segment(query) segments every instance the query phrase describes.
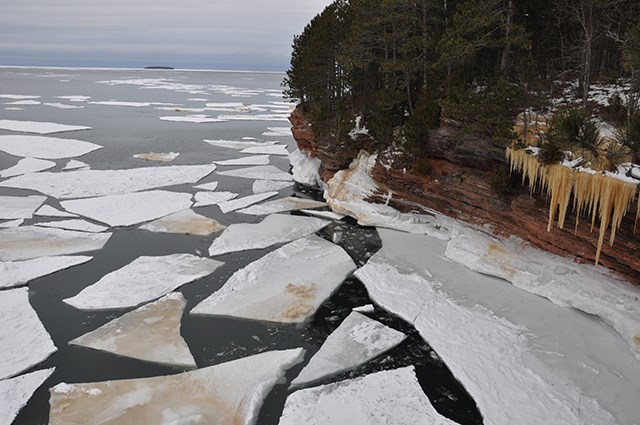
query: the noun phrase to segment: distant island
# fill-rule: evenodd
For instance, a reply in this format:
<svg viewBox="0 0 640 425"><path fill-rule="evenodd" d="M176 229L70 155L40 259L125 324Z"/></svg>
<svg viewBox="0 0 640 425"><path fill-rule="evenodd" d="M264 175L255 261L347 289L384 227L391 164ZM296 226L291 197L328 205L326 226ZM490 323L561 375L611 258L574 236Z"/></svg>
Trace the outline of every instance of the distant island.
<svg viewBox="0 0 640 425"><path fill-rule="evenodd" d="M143 68L145 69L152 70L172 70L175 68L168 66L147 66Z"/></svg>

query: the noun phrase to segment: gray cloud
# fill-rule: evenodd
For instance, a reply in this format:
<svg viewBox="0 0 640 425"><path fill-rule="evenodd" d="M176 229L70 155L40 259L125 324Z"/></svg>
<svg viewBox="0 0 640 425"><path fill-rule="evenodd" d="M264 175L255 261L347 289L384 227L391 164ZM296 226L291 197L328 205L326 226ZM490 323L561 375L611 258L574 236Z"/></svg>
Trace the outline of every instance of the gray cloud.
<svg viewBox="0 0 640 425"><path fill-rule="evenodd" d="M293 35L300 33L308 21L328 4L330 0L107 0L99 2L92 0L21 0L4 2L0 16L0 65L104 66L141 66L160 63L180 67L264 69L268 70L285 70L288 63Z"/></svg>

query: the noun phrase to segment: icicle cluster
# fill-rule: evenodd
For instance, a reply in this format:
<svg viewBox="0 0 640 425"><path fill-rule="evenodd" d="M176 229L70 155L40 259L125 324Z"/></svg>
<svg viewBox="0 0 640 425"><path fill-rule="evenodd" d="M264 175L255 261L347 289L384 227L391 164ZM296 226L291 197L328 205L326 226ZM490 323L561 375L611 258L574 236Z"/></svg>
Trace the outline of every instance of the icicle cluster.
<svg viewBox="0 0 640 425"><path fill-rule="evenodd" d="M522 173L523 185L527 178L531 193L538 187L544 192L550 200L550 206L547 231L551 231L557 213L557 227L563 228L570 201L573 195L572 207L576 215L576 231L580 215L585 214L591 218L591 231L595 225L596 217L599 217L599 236L595 261L598 264L606 231L610 229L609 245L613 245L616 233L620 227L622 219L629 210L631 204L635 198L638 185L599 173L580 170L575 170L561 164L547 165L542 165L535 156L522 149L507 148L507 157L512 171L518 171ZM636 220L640 212L640 198L638 202Z"/></svg>

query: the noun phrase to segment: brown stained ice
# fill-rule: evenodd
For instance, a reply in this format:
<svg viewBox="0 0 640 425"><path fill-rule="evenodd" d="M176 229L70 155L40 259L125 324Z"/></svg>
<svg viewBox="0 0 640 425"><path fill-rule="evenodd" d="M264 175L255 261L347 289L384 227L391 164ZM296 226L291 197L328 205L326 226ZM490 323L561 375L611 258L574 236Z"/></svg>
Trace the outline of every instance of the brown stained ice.
<svg viewBox="0 0 640 425"><path fill-rule="evenodd" d="M226 227L217 221L198 214L188 209L161 218L140 227L142 229L154 232L163 233L176 233L207 236L224 230Z"/></svg>

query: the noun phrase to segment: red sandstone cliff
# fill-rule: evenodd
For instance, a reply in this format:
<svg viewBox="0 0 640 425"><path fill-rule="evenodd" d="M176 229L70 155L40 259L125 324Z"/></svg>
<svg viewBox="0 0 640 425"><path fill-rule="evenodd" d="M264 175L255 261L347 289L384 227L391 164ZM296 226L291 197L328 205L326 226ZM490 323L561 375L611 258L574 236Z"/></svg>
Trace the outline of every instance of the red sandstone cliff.
<svg viewBox="0 0 640 425"><path fill-rule="evenodd" d="M548 202L538 194L531 195L525 189L508 198L498 195L492 188L491 182L495 175L506 167L504 148L493 146L490 142L462 137L455 126L444 125L432 132L425 160L431 170L428 175L422 176L405 169L403 158L389 157L380 152L372 175L376 181L393 192L393 196L389 204L404 212L416 210L426 207L450 216L473 224L490 225L494 233L503 236L515 235L538 247L556 254L574 257L578 262L594 263L597 243L597 228L590 232L590 220L582 219L575 232L575 217L568 218L564 229L555 228L547 233ZM357 140L351 146L337 145L330 140L317 140L310 126L300 111L296 110L290 117L293 135L300 149L322 161L321 176L326 182L338 170L346 168L361 148L365 148L369 145L366 140ZM627 214L612 247L605 243L599 262L635 285L640 283L640 235L634 235L634 214ZM374 197L371 201L383 201Z"/></svg>

